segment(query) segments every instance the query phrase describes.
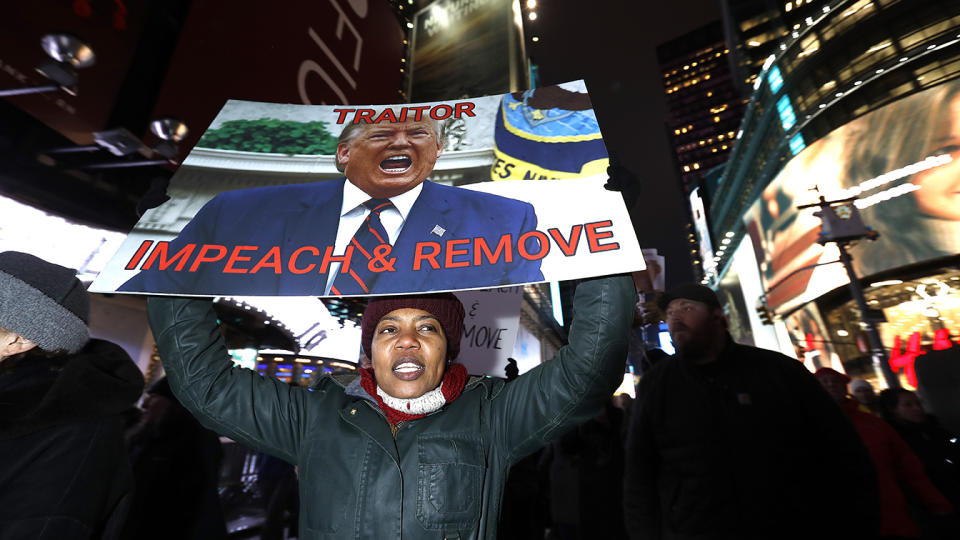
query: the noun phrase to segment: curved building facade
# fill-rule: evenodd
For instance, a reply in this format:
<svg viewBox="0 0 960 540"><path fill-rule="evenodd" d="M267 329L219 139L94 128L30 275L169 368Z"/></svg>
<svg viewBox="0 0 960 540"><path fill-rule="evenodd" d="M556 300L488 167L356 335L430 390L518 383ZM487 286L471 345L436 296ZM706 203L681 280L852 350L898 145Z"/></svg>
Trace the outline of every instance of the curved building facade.
<svg viewBox="0 0 960 540"><path fill-rule="evenodd" d="M877 242L862 241L850 248L855 269L865 288L871 318L878 319L881 337L893 368L907 385L916 383L911 366L918 355L953 349L960 355L960 134L960 1L874 0L758 2L725 2L727 32L741 68L752 66L751 49L772 50L755 74L741 73L741 80L754 90L728 162L710 197L709 219L715 238L728 239L704 279L727 296L730 314L747 313L742 318L757 345L775 344L809 362L811 368L830 366L870 379L879 379L879 369L869 361L859 310L855 309L836 245L817 243L821 220L809 209L797 209L822 195L830 200L854 197L865 223L881 233ZM768 306L777 316L777 324L764 326L754 312L758 304Z"/></svg>

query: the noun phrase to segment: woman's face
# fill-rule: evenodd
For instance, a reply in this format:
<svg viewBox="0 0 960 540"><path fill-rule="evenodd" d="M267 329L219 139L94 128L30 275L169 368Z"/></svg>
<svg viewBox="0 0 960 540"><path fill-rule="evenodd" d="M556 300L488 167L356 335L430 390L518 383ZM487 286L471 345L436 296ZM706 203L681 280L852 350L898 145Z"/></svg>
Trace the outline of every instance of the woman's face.
<svg viewBox="0 0 960 540"><path fill-rule="evenodd" d="M926 413L920 401L914 393L902 394L899 398L897 406L894 412L901 419L916 423L923 423L926 419Z"/></svg>
<svg viewBox="0 0 960 540"><path fill-rule="evenodd" d="M446 365L447 340L439 321L427 311L410 308L404 308L388 312L377 324L371 346L372 362L377 383L384 392L395 398L416 398L436 388L442 380Z"/></svg>
<svg viewBox="0 0 960 540"><path fill-rule="evenodd" d="M921 211L936 218L960 221L960 94L949 101L948 109L943 116L944 120L938 123L934 137L933 148L929 155L951 154L953 161L914 175L911 182L921 188L914 193L917 204Z"/></svg>

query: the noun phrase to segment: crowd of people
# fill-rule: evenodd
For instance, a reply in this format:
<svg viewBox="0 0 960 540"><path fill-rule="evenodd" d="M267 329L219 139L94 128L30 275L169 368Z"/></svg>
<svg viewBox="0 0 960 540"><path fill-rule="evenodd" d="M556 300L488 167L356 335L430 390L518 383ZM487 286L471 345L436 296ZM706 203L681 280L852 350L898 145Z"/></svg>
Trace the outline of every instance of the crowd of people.
<svg viewBox="0 0 960 540"><path fill-rule="evenodd" d="M261 453L258 470L266 513L261 538L284 538L284 516L294 516L289 533L301 538L439 538L699 540L960 538L956 509L960 503L960 449L955 436L936 423L915 392L893 387L876 394L869 383L825 367L812 374L794 358L732 341L717 294L694 283L670 289L659 298L677 354L647 351L635 400L611 394L621 380L637 293L627 275L585 280L577 286L568 344L551 360L522 375L509 363L505 378L470 376L457 360L464 316L463 306L452 293L371 298L362 317L362 350L371 363L354 373L322 377L307 389L233 366L209 300L165 297L148 300L148 312L167 375L145 390L141 370L119 346L88 336L89 296L73 271L20 252L0 252L0 540L98 538L227 538L217 484L223 454L218 433Z"/></svg>

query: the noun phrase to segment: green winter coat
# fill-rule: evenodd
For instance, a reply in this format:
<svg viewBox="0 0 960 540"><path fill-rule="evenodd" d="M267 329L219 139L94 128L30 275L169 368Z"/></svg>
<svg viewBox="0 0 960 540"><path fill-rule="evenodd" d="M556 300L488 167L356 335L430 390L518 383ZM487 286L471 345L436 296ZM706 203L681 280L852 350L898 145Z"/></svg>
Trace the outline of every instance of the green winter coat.
<svg viewBox="0 0 960 540"><path fill-rule="evenodd" d="M323 377L312 389L293 387L250 370L233 367L208 301L174 298L151 298L148 307L151 324L171 386L180 400L204 425L250 447L285 459L299 467L301 508L300 539L495 539L503 489L510 465L598 412L622 379L628 335L636 298L631 278L622 276L585 281L579 285L574 301L575 315L567 345L555 357L508 384L497 378L472 378L458 399L424 418L399 424L394 437L384 415L355 382L347 384L340 378Z"/></svg>

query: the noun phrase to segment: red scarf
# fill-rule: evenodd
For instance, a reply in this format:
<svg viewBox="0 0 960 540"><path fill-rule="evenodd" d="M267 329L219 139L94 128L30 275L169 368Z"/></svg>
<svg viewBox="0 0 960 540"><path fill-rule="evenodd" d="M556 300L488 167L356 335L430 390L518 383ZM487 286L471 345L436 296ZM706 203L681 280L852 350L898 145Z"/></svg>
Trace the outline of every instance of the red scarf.
<svg viewBox="0 0 960 540"><path fill-rule="evenodd" d="M377 403L381 409L385 413L390 424L395 424L400 421L408 421L424 417L427 414L411 414L394 409L385 404L377 392L377 386L373 368L361 368L359 372L361 377L361 385L364 389ZM445 399L446 403L450 403L459 397L464 387L468 377L467 371L463 364L455 363L446 368L441 384L441 392Z"/></svg>

